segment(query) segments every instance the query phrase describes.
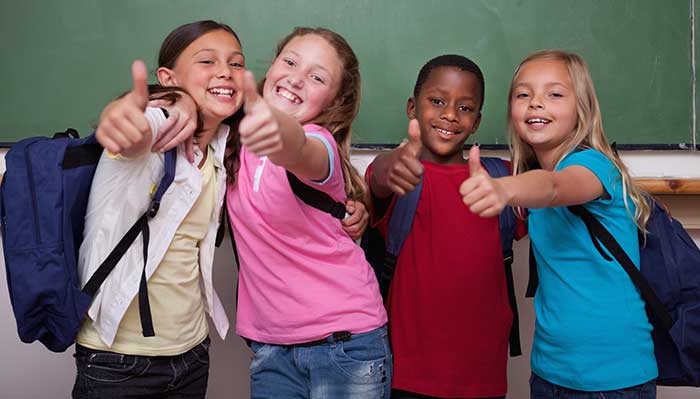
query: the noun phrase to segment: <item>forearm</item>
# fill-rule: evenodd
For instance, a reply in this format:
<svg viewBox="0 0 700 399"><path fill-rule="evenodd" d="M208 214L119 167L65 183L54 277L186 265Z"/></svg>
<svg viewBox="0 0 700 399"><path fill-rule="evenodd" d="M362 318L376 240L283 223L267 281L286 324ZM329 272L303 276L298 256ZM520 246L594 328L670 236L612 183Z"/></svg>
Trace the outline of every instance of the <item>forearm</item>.
<svg viewBox="0 0 700 399"><path fill-rule="evenodd" d="M393 194L388 184L388 172L389 170L391 153L397 150L391 150L393 151L383 153L377 156L372 163L371 174L369 184L372 195L377 198L387 198Z"/></svg>
<svg viewBox="0 0 700 399"><path fill-rule="evenodd" d="M280 133L281 149L269 155L270 161L282 167L288 168L299 163L303 157L304 147L306 143L306 138L302 126L293 118L283 112L271 107L271 111L278 124L278 128Z"/></svg>
<svg viewBox="0 0 700 399"><path fill-rule="evenodd" d="M558 171L534 170L515 176L506 177L496 180L504 187L508 204L528 208L540 208L566 206L586 203L601 197L605 194L605 190L600 182L593 172L583 166L573 165Z"/></svg>

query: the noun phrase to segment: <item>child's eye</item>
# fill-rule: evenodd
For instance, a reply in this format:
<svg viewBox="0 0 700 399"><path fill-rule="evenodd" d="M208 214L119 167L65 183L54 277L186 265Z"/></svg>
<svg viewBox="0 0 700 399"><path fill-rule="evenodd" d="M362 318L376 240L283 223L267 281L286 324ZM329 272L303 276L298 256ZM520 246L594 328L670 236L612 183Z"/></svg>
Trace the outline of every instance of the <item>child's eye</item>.
<svg viewBox="0 0 700 399"><path fill-rule="evenodd" d="M295 62L293 60L289 59L285 59L282 61L286 63L286 64L290 66L294 66L295 64Z"/></svg>
<svg viewBox="0 0 700 399"><path fill-rule="evenodd" d="M562 93L554 92L550 94L552 97L559 98L563 97Z"/></svg>
<svg viewBox="0 0 700 399"><path fill-rule="evenodd" d="M200 63L205 64L211 64L215 63L211 60L208 60L207 59L199 61Z"/></svg>
<svg viewBox="0 0 700 399"><path fill-rule="evenodd" d="M240 63L236 62L231 62L229 65L232 67L237 69L244 68L244 65Z"/></svg>
<svg viewBox="0 0 700 399"><path fill-rule="evenodd" d="M326 83L325 82L323 78L317 75L311 75L311 77L314 81L324 84L322 83Z"/></svg>
<svg viewBox="0 0 700 399"><path fill-rule="evenodd" d="M472 112L473 110L473 108L469 106L459 106L458 109L463 112Z"/></svg>
<svg viewBox="0 0 700 399"><path fill-rule="evenodd" d="M429 101L434 105L439 106L444 104L444 102L440 99L434 98L430 98Z"/></svg>
<svg viewBox="0 0 700 399"><path fill-rule="evenodd" d="M527 98L529 96L528 93L520 92L522 93L517 93L515 94L515 98Z"/></svg>

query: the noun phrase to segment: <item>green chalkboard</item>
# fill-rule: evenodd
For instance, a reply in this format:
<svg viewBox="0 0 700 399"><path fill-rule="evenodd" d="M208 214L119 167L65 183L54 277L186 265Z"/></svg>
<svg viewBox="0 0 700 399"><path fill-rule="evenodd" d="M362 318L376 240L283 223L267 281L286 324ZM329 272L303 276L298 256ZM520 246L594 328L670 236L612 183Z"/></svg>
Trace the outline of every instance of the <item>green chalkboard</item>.
<svg viewBox="0 0 700 399"><path fill-rule="evenodd" d="M326 26L346 36L360 58L363 80L363 101L355 129L354 143L369 145L394 144L404 138L407 122L404 109L420 66L431 57L446 53L461 53L475 60L484 70L487 88L482 125L475 139L484 144L506 144L505 113L507 90L513 69L525 55L542 48L561 48L578 52L589 62L599 95L607 134L622 144L678 144L694 142L690 1L610 0L278 0L61 0L3 0L0 5L0 68L1 84L0 142L10 143L27 136L42 135L71 126L87 133L94 125L104 104L130 86L129 65L134 58L142 58L153 71L160 42L175 26L200 19L214 19L231 24L241 37L249 68L260 78L272 59L275 43L295 26Z"/></svg>

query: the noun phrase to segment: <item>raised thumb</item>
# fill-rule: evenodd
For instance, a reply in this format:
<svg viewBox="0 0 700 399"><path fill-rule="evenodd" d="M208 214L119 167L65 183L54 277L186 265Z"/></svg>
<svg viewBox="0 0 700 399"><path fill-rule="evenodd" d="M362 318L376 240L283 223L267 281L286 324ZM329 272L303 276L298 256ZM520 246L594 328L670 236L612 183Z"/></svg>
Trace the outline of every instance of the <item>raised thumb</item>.
<svg viewBox="0 0 700 399"><path fill-rule="evenodd" d="M422 149L422 146L420 128L418 121L415 119L410 119L408 127L408 141L406 145L407 150L414 156L418 158Z"/></svg>
<svg viewBox="0 0 700 399"><path fill-rule="evenodd" d="M468 161L470 172L470 176L474 176L484 172L483 168L480 161L480 150L478 145L473 145L469 152L469 157Z"/></svg>
<svg viewBox="0 0 700 399"><path fill-rule="evenodd" d="M246 69L244 76L243 88L244 96L244 110L247 114L251 110L253 105L258 101L259 101L260 97L257 91L257 87L256 82L254 76L252 72Z"/></svg>
<svg viewBox="0 0 700 399"><path fill-rule="evenodd" d="M148 74L146 66L144 62L140 60L135 60L132 65L132 89L130 93L130 96L138 107L145 110L149 97L147 79Z"/></svg>

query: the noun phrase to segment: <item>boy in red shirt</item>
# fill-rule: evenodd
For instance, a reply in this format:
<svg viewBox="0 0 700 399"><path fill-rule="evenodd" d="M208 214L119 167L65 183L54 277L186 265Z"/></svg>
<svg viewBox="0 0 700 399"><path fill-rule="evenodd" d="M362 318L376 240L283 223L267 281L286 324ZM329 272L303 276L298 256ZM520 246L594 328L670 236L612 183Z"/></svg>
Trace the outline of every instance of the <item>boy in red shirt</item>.
<svg viewBox="0 0 700 399"><path fill-rule="evenodd" d="M420 71L412 97L408 99L409 139L395 150L378 156L369 167L365 176L370 186L374 204L373 223L385 238L396 197L414 190L422 177L423 185L411 230L400 253L386 303L394 361L393 398L503 398L507 390L506 372L509 334L512 318L507 292L498 221L497 217L481 218L463 205L458 186L469 176L469 167L462 154L465 141L479 126L484 95L484 76L477 65L465 57L454 55L443 55L430 60Z"/></svg>

